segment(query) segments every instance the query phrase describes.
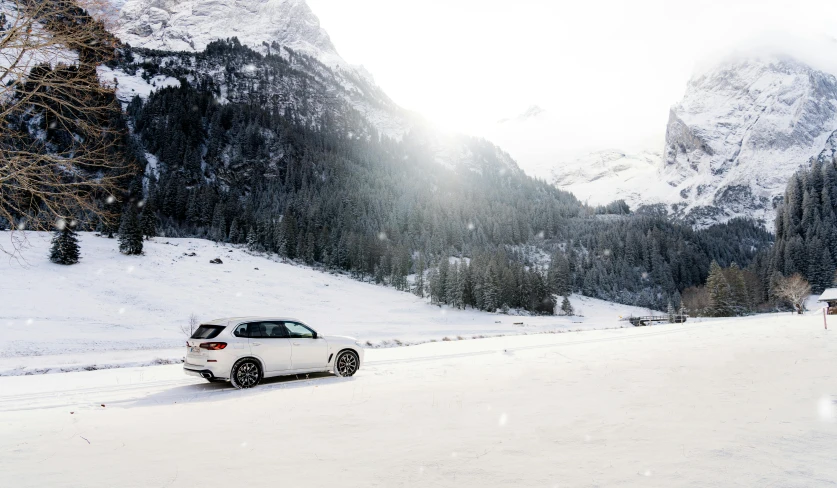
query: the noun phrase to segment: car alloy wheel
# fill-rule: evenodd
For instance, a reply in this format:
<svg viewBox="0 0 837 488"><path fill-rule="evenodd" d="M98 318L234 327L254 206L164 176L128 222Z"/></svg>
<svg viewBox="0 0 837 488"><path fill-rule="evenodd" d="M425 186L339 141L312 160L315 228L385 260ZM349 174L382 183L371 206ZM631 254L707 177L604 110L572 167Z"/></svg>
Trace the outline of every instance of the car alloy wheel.
<svg viewBox="0 0 837 488"><path fill-rule="evenodd" d="M261 378L261 372L257 363L251 359L239 361L233 369L232 384L237 388L251 388L257 385Z"/></svg>
<svg viewBox="0 0 837 488"><path fill-rule="evenodd" d="M335 370L336 374L342 377L349 377L355 374L358 369L358 358L354 353L347 351L339 355L336 361Z"/></svg>

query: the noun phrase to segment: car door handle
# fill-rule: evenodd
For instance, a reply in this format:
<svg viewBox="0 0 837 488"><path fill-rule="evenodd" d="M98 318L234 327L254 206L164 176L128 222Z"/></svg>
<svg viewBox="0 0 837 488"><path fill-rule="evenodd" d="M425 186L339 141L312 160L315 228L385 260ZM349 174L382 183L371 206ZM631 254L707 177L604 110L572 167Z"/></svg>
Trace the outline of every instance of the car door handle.
<svg viewBox="0 0 837 488"><path fill-rule="evenodd" d="M301 343L294 342L293 345L297 346L301 345Z"/></svg>
<svg viewBox="0 0 837 488"><path fill-rule="evenodd" d="M262 344L260 343L251 343L252 346L259 346Z"/></svg>

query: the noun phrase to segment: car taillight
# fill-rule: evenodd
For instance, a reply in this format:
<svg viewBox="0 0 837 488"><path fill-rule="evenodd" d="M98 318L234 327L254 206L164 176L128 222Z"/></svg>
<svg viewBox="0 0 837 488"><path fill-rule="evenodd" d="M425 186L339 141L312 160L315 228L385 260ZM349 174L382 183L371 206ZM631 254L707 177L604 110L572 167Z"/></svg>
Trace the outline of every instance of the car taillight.
<svg viewBox="0 0 837 488"><path fill-rule="evenodd" d="M212 342L208 343L201 343L199 347L204 349L213 350L220 350L224 349L227 345L227 343L219 342Z"/></svg>

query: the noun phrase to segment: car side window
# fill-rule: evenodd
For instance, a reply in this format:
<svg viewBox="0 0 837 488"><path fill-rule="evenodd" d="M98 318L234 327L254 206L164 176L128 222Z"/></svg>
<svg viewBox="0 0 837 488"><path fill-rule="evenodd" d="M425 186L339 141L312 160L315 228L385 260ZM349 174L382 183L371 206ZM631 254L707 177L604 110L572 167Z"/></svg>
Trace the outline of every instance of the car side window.
<svg viewBox="0 0 837 488"><path fill-rule="evenodd" d="M288 338L289 336L288 332L282 322L263 322L260 324L263 333L261 337L268 338Z"/></svg>
<svg viewBox="0 0 837 488"><path fill-rule="evenodd" d="M287 329L289 334L291 338L307 338L314 339L314 332L308 327L298 323L294 322L285 322L284 324Z"/></svg>
<svg viewBox="0 0 837 488"><path fill-rule="evenodd" d="M257 324L244 323L237 326L234 331L234 335L238 337L258 337L259 334L253 332L257 332Z"/></svg>

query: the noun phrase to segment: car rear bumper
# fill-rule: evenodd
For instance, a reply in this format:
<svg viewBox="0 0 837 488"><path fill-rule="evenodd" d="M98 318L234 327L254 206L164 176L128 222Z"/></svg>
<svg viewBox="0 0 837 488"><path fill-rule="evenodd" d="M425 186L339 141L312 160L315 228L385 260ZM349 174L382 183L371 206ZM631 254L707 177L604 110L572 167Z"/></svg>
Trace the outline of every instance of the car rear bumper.
<svg viewBox="0 0 837 488"><path fill-rule="evenodd" d="M210 370L196 365L184 364L183 369L184 373L188 375L199 377L207 379L213 379L218 377Z"/></svg>

